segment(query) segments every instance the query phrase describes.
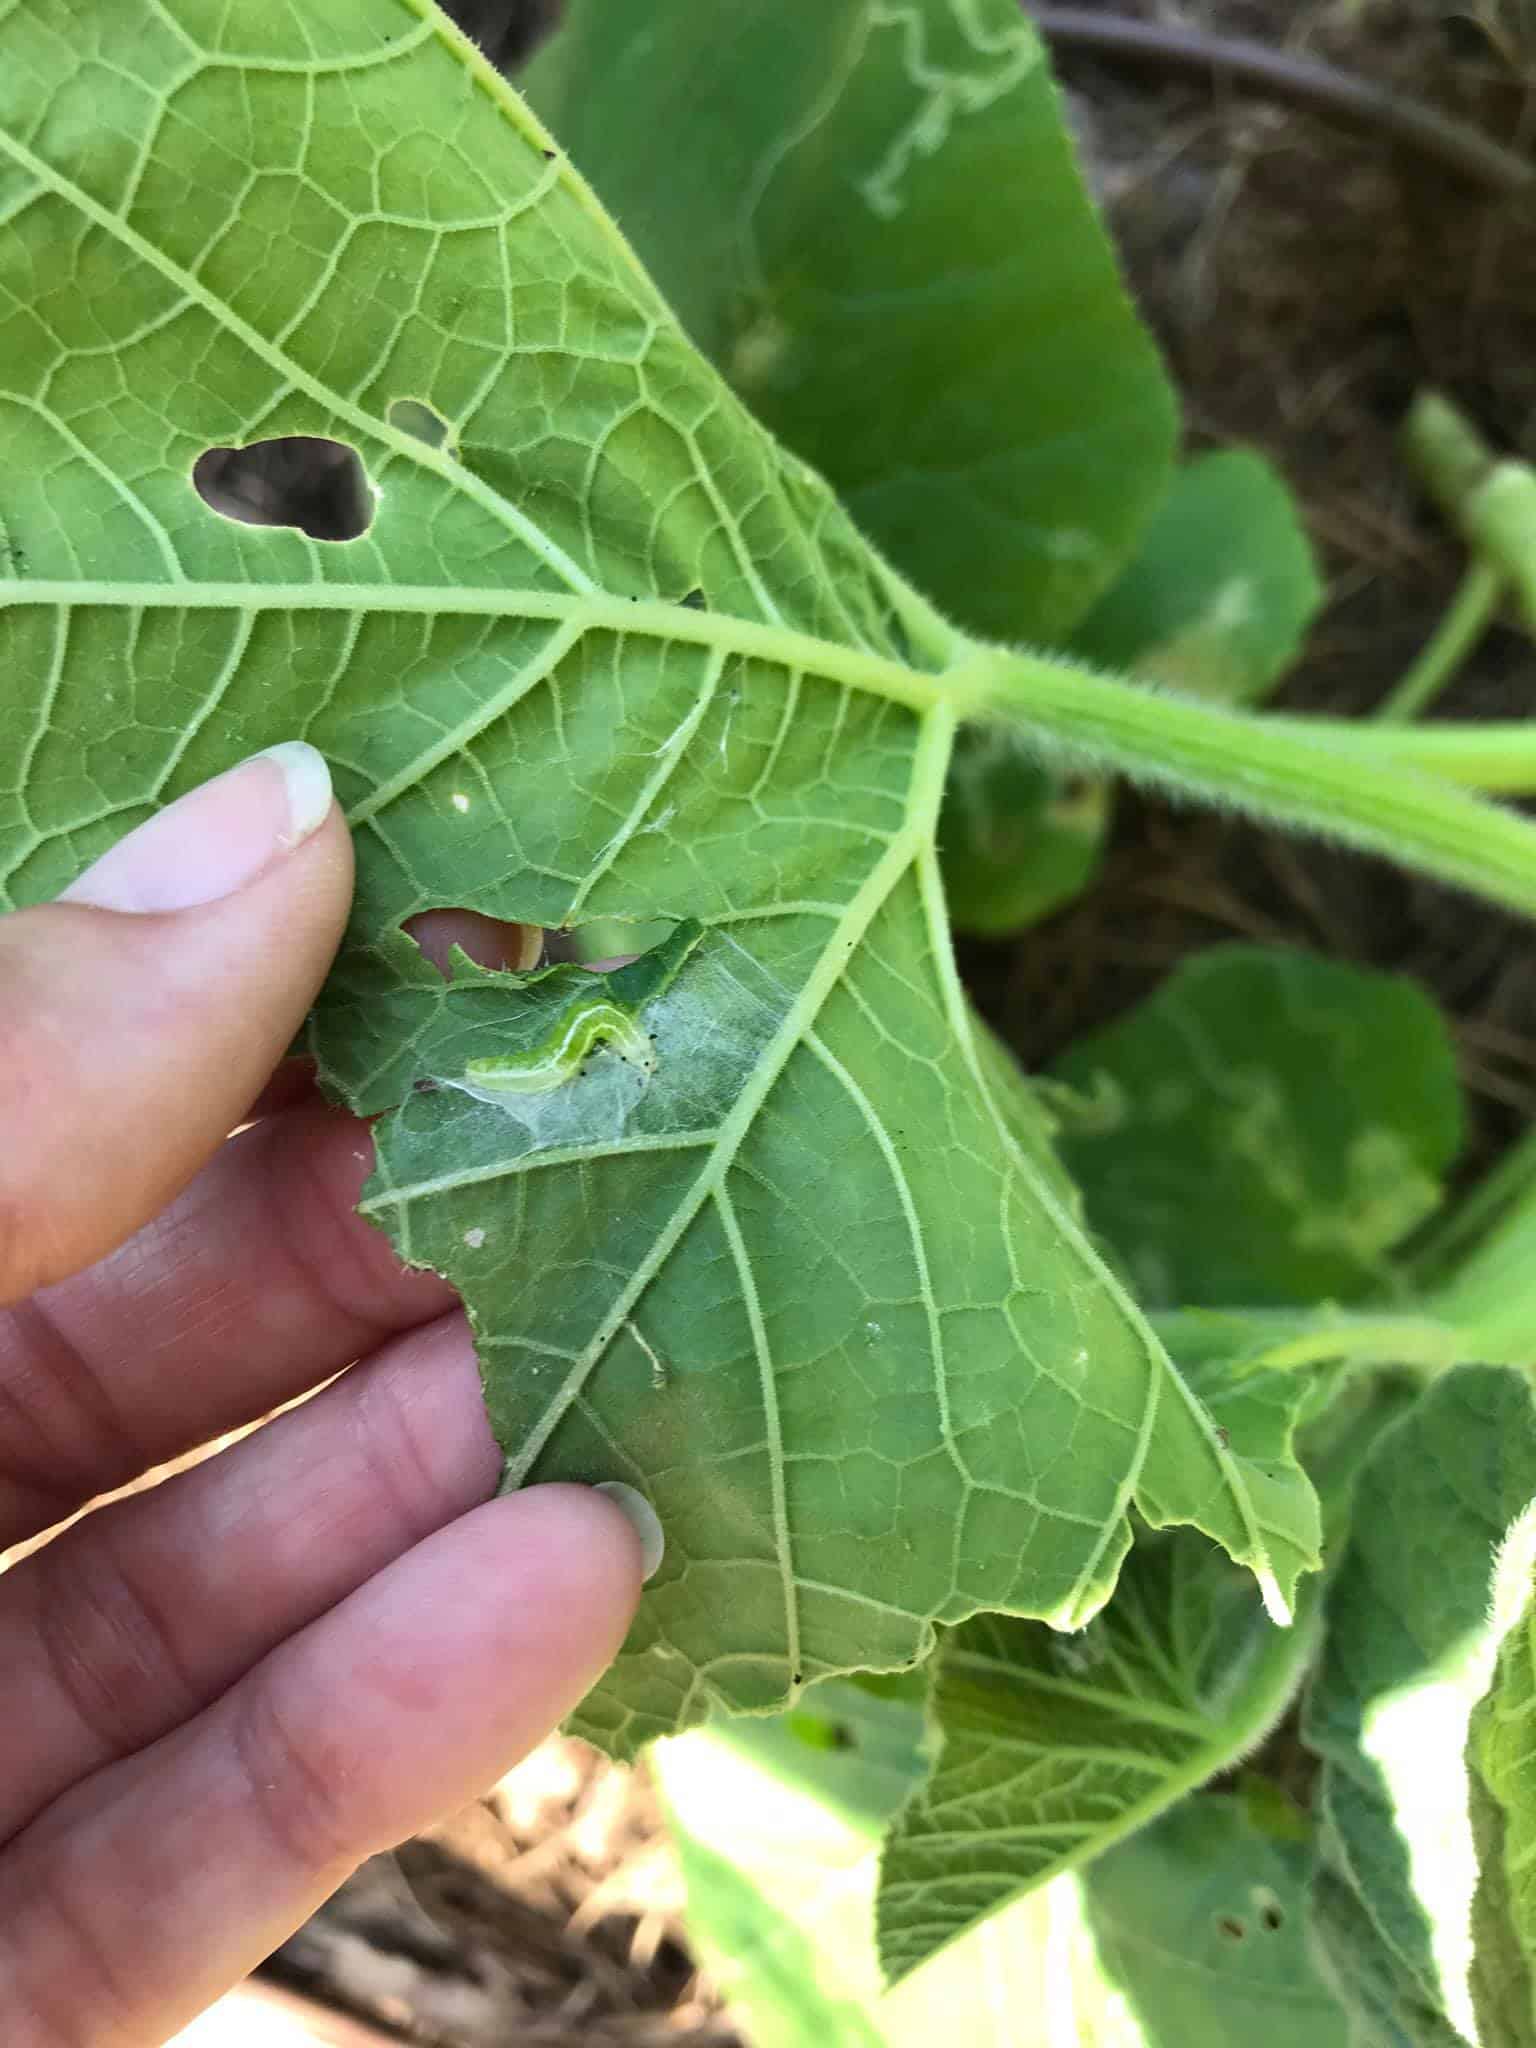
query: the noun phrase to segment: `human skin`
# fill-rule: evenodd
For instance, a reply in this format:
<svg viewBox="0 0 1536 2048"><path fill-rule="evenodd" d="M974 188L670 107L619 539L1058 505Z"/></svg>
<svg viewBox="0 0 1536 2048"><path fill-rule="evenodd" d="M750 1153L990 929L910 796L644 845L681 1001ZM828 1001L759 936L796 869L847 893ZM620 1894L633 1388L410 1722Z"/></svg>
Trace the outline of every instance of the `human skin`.
<svg viewBox="0 0 1536 2048"><path fill-rule="evenodd" d="M140 2048L163 2042L281 1941L359 1861L482 1791L559 1721L617 1652L639 1595L640 1545L619 1507L590 1489L552 1485L493 1500L498 1468L467 1328L451 1291L435 1276L405 1272L353 1207L372 1160L367 1126L323 1104L302 1075L279 1064L331 961L351 899L352 847L317 755L291 747L252 760L148 821L54 903L0 919L0 1552L52 1526L98 1495L343 1375L303 1404L190 1471L93 1512L0 1575L0 2005L7 2048Z"/></svg>

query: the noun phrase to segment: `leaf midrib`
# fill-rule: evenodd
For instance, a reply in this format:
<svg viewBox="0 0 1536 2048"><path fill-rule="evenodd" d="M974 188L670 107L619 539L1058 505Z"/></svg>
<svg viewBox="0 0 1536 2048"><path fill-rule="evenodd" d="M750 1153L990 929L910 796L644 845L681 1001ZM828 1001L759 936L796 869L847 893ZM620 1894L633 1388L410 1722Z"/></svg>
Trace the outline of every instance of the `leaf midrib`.
<svg viewBox="0 0 1536 2048"><path fill-rule="evenodd" d="M922 713L945 708L961 719L979 714L985 700L959 667L940 672L909 668L896 660L794 629L659 599L453 585L410 585L390 583L258 583L197 581L183 585L28 579L0 580L0 609L19 607L352 612L444 616L499 617L567 624L581 632L598 631L695 645L819 677ZM955 653L973 651L956 633Z"/></svg>

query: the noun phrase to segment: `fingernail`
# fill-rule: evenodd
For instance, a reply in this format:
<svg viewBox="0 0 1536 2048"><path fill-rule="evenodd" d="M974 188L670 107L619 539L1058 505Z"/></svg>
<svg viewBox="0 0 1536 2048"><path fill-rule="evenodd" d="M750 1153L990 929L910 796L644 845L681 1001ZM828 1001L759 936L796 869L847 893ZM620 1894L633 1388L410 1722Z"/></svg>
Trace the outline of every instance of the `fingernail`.
<svg viewBox="0 0 1536 2048"><path fill-rule="evenodd" d="M306 742L285 742L256 755L183 796L139 826L64 891L61 900L118 911L146 913L182 910L225 898L255 880L284 855L311 837L331 810L332 785L324 757Z"/></svg>
<svg viewBox="0 0 1536 2048"><path fill-rule="evenodd" d="M640 1541L642 1558L642 1581L649 1581L660 1567L665 1553L665 1538L659 1518L648 1500L634 1488L622 1482L611 1481L597 1484L594 1490L607 1496L626 1516Z"/></svg>

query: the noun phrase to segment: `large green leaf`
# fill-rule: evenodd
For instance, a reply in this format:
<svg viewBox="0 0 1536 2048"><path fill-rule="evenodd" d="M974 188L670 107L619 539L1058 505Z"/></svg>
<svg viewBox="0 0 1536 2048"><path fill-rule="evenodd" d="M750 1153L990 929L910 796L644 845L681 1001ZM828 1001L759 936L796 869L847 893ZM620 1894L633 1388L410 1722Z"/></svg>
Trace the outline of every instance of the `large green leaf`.
<svg viewBox="0 0 1536 2048"><path fill-rule="evenodd" d="M1176 405L1150 340L1131 309L1079 178L1040 41L1014 0L734 0L725 18L716 0L569 0L565 25L527 74L529 93L621 222L690 332L761 418L828 477L856 518L916 582L970 628L1005 637L1050 638L1070 623L1113 576L1167 481Z"/></svg>
<svg viewBox="0 0 1536 2048"><path fill-rule="evenodd" d="M1035 1624L982 1616L949 1635L939 1653L933 1712L944 1743L930 1775L900 1815L884 1853L879 1908L881 1954L889 1972L898 1978L1019 1895L1097 1856L1253 1747L1277 1718L1299 1683L1314 1643L1312 1601L1301 1624L1279 1631L1264 1613L1249 1579L1200 1540L1181 1534L1137 1545L1110 1606L1076 1637L1064 1637Z"/></svg>
<svg viewBox="0 0 1536 2048"><path fill-rule="evenodd" d="M938 829L946 896L955 928L978 937L1006 937L1052 914L1082 892L1098 871L1112 809L1110 784L1087 776L1069 777L1042 765L1021 734L999 726L980 725L963 729L958 737Z"/></svg>
<svg viewBox="0 0 1536 2048"><path fill-rule="evenodd" d="M917 1659L938 1623L992 1608L1079 1626L1106 1599L1129 1541L1129 1512L1196 1524L1281 1587L1307 1562L1306 1531L1268 1524L1241 1470L1063 1204L1021 1088L1008 1097L974 1035L953 967L932 840L955 721L935 672L967 648L870 552L817 478L760 430L685 339L617 233L512 93L422 0L0 0L0 353L7 391L0 624L11 714L0 737L0 887L8 904L41 899L153 807L252 748L299 732L326 752L356 832L360 883L347 942L310 1030L325 1082L355 1108L383 1112L367 1212L464 1293L510 1478L625 1479L655 1501L669 1546L627 1649L584 1724L619 1747L725 1705L768 1708L817 1675ZM415 912L451 904L550 927L595 918L699 920L703 937L637 1024L655 1037L653 1080L606 1054L550 1092L487 1103L461 1088L466 1066L548 1033L551 985L470 968L445 985L400 928ZM220 518L192 488L201 450L297 433L353 445L378 497L367 535L342 545Z"/></svg>
<svg viewBox="0 0 1536 2048"><path fill-rule="evenodd" d="M1444 2048L1477 2038L1469 1986L1473 1961L1468 1928L1477 1871L1463 1751L1469 1719L1491 1676L1500 1632L1492 1599L1498 1546L1536 1497L1536 1408L1525 1376L1501 1368L1474 1366L1448 1373L1378 1439L1357 1484L1349 1545L1327 1594L1324 1656L1307 1705L1304 1733L1323 1763L1317 1796L1321 1857L1313 1892L1313 1919L1323 1959L1350 2014L1359 2048Z"/></svg>
<svg viewBox="0 0 1536 2048"><path fill-rule="evenodd" d="M1190 958L1131 1015L1074 1044L1052 1071L1084 1098L1084 1107L1062 1125L1061 1149L1084 1194L1088 1217L1151 1306L1305 1304L1390 1291L1394 1281L1386 1253L1434 1208L1462 1135L1455 1050L1434 1003L1407 980L1278 949L1232 944Z"/></svg>
<svg viewBox="0 0 1536 2048"><path fill-rule="evenodd" d="M1107 1975L1129 1996L1151 2048L1231 2048L1245 2040L1269 2048L1347 2048L1352 2039L1344 2012L1318 1975L1305 1936L1306 1885L1313 1861L1309 1844L1263 1826L1251 1802L1233 1795L1209 1794L1193 1797L1094 1865L1084 1880L1089 1919Z"/></svg>

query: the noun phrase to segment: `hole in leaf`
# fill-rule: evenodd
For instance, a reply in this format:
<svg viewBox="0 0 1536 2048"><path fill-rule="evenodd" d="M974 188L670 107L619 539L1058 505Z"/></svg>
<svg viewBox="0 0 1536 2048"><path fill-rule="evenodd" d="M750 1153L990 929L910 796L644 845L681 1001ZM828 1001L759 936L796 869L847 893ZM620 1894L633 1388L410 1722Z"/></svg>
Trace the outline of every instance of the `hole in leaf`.
<svg viewBox="0 0 1536 2048"><path fill-rule="evenodd" d="M1279 1931L1285 1923L1285 1913L1275 1894L1266 1887L1257 1886L1252 1889L1251 1896L1262 1927L1271 1933Z"/></svg>
<svg viewBox="0 0 1536 2048"><path fill-rule="evenodd" d="M567 929L551 929L544 931L544 959L549 962L573 961L582 964L611 966L648 952L661 943L675 927L674 919L628 920L601 918Z"/></svg>
<svg viewBox="0 0 1536 2048"><path fill-rule="evenodd" d="M410 398L393 400L387 409L386 420L391 427L411 435L434 448L444 447L453 439L449 423L423 401Z"/></svg>
<svg viewBox="0 0 1536 2048"><path fill-rule="evenodd" d="M242 448L224 447L206 449L193 466L192 481L199 495L213 511L235 522L298 529L313 539L340 542L360 538L370 527L377 506L360 458L350 445L320 437L288 436L259 441Z"/></svg>
<svg viewBox="0 0 1536 2048"><path fill-rule="evenodd" d="M519 4L508 5L506 0L455 0L449 11L463 31L479 44L494 66L508 72L527 60L559 19L559 0L519 0Z"/></svg>
<svg viewBox="0 0 1536 2048"><path fill-rule="evenodd" d="M1222 1935L1234 1941L1243 1941L1246 1937L1246 1925L1240 1920L1228 1914L1217 1918L1217 1928Z"/></svg>
<svg viewBox="0 0 1536 2048"><path fill-rule="evenodd" d="M524 972L539 964L544 935L538 926L499 921L464 907L449 907L420 913L404 921L402 928L446 981L451 975L451 951L456 946L483 967Z"/></svg>
<svg viewBox="0 0 1536 2048"><path fill-rule="evenodd" d="M856 1747L856 1739L851 1729L843 1722L806 1710L798 1710L785 1715L783 1724L788 1732L806 1747L820 1751L843 1752Z"/></svg>
<svg viewBox="0 0 1536 2048"><path fill-rule="evenodd" d="M655 949L676 929L677 919L622 920L608 917L568 929L548 928L495 919L463 906L446 906L415 914L403 921L401 928L445 979L451 976L451 952L456 946L483 967L525 973L539 967L573 963L604 972L621 967Z"/></svg>

